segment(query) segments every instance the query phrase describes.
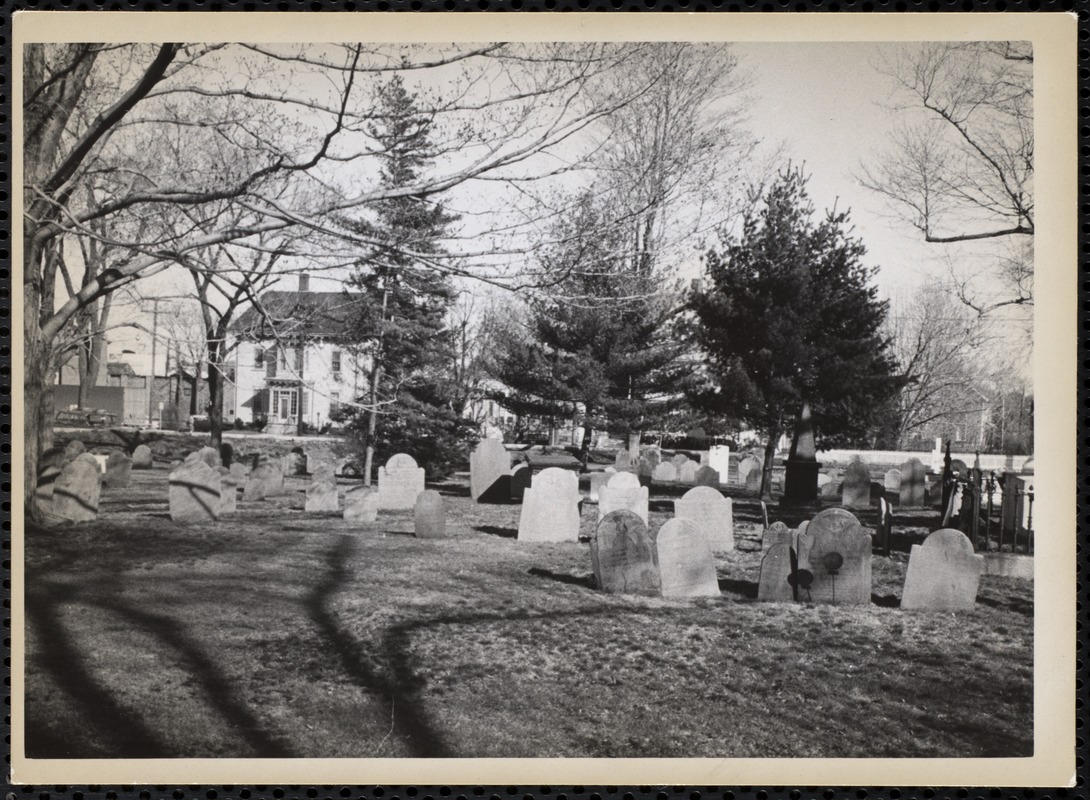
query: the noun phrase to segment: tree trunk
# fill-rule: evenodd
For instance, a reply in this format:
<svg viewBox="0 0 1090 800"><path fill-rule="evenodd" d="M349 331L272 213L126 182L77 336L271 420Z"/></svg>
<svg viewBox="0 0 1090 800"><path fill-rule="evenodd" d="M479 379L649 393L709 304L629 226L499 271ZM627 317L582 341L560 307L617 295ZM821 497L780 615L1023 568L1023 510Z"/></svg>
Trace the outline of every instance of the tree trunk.
<svg viewBox="0 0 1090 800"><path fill-rule="evenodd" d="M780 431L778 427L773 427L769 432L768 440L765 447L764 462L762 469L762 476L759 495L760 499L771 499L771 481L773 469L773 465L776 449L776 444L780 435Z"/></svg>
<svg viewBox="0 0 1090 800"><path fill-rule="evenodd" d="M218 450L222 446L223 432L223 395L222 391L223 377L219 367L219 348L217 344L209 348L209 361L207 371L209 398L208 414L210 426L210 436L211 446Z"/></svg>
<svg viewBox="0 0 1090 800"><path fill-rule="evenodd" d="M37 287L30 281L24 284L24 422L23 438L24 446L24 513L32 519L38 518L34 497L37 486L37 469L41 454L53 445L54 392L52 382L51 353L42 339L38 324L39 300Z"/></svg>
<svg viewBox="0 0 1090 800"><path fill-rule="evenodd" d="M368 425L368 432L365 451L364 476L365 485L370 487L374 454L374 442L377 429L378 403L378 386L381 378L382 366L381 358L384 335L385 316L387 308L389 292L384 282L378 342L372 365L370 388L370 406Z"/></svg>
<svg viewBox="0 0 1090 800"><path fill-rule="evenodd" d="M591 446L593 435L593 429L589 422L592 410L588 408L584 417L584 430L579 452L580 470L583 473L588 472L589 452Z"/></svg>

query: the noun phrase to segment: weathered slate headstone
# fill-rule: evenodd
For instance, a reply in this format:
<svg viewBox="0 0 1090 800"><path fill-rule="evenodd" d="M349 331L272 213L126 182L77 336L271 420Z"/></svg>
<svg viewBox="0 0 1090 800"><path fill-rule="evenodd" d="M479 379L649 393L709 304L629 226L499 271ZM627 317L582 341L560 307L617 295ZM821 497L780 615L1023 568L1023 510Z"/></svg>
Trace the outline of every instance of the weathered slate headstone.
<svg viewBox="0 0 1090 800"><path fill-rule="evenodd" d="M609 480L612 475L602 472L598 472L589 474L589 499L594 502L599 502L601 489Z"/></svg>
<svg viewBox="0 0 1090 800"><path fill-rule="evenodd" d="M509 477L509 496L511 501L520 503L523 501L525 492L532 484L532 469L528 463L521 463L512 467Z"/></svg>
<svg viewBox="0 0 1090 800"><path fill-rule="evenodd" d="M861 508L870 506L870 474L865 464L860 459L855 459L845 468L843 483L841 488L842 494L842 504L849 508Z"/></svg>
<svg viewBox="0 0 1090 800"><path fill-rule="evenodd" d="M745 486L748 491L759 491L761 486L762 476L762 470L758 467L747 472L745 476Z"/></svg>
<svg viewBox="0 0 1090 800"><path fill-rule="evenodd" d="M263 500L267 497L280 493L283 485L283 474L278 467L268 462L262 462L251 471L245 485L242 499L246 502Z"/></svg>
<svg viewBox="0 0 1090 800"><path fill-rule="evenodd" d="M414 507L414 530L416 538L442 538L445 534L445 510L442 496L436 490L425 490L418 495Z"/></svg>
<svg viewBox="0 0 1090 800"><path fill-rule="evenodd" d="M106 469L103 479L103 487L108 488L128 488L131 479L132 461L128 455L119 451L112 451L107 458Z"/></svg>
<svg viewBox="0 0 1090 800"><path fill-rule="evenodd" d="M239 481L231 469L222 466L217 468L220 478L220 500L218 512L218 516L237 512L237 504L238 494L237 489Z"/></svg>
<svg viewBox="0 0 1090 800"><path fill-rule="evenodd" d="M360 487L346 493L343 517L346 521L374 523L377 519L379 507L377 491L369 487Z"/></svg>
<svg viewBox="0 0 1090 800"><path fill-rule="evenodd" d="M830 480L819 488L819 496L823 498L840 498L842 485L834 480Z"/></svg>
<svg viewBox="0 0 1090 800"><path fill-rule="evenodd" d="M921 507L926 505L926 467L919 459L911 458L900 467L901 478L899 488L899 504L903 507Z"/></svg>
<svg viewBox="0 0 1090 800"><path fill-rule="evenodd" d="M645 485L649 485L652 479L654 467L650 460L641 457L637 463L636 473L640 479L641 484Z"/></svg>
<svg viewBox="0 0 1090 800"><path fill-rule="evenodd" d="M673 456L670 462L674 465L675 469L679 471L683 465L692 460L687 455L679 453Z"/></svg>
<svg viewBox="0 0 1090 800"><path fill-rule="evenodd" d="M871 535L862 526L856 517L844 509L830 508L818 513L798 538L798 562L800 573L799 599L821 604L854 605L870 604L871 593ZM805 569L811 580L805 582L801 573Z"/></svg>
<svg viewBox="0 0 1090 800"><path fill-rule="evenodd" d="M659 464L653 471L653 481L658 482L675 482L677 479L677 467L671 462L667 461Z"/></svg>
<svg viewBox="0 0 1090 800"><path fill-rule="evenodd" d="M221 443L219 448L220 464L224 467L230 468L234 461L234 450L232 445L227 442Z"/></svg>
<svg viewBox="0 0 1090 800"><path fill-rule="evenodd" d="M951 529L942 529L929 534L922 544L912 546L902 595L901 608L940 611L970 610L974 607L981 574L984 568L984 556L975 554L970 540L962 532Z"/></svg>
<svg viewBox="0 0 1090 800"><path fill-rule="evenodd" d="M633 512L622 510L609 513L599 522L591 539L591 553L593 570L598 587L605 592L657 596L661 594L661 581L657 559L657 549L644 521Z"/></svg>
<svg viewBox="0 0 1090 800"><path fill-rule="evenodd" d="M197 457L214 470L222 465L219 453L216 449L209 446L201 447L197 452Z"/></svg>
<svg viewBox="0 0 1090 800"><path fill-rule="evenodd" d="M51 511L54 516L74 522L93 521L97 516L101 491L101 474L97 463L92 456L84 452L77 455L63 467L53 484L52 507Z"/></svg>
<svg viewBox="0 0 1090 800"><path fill-rule="evenodd" d="M180 524L190 524L217 520L221 503L221 475L201 458L193 462L184 463L169 474L169 507L171 519Z"/></svg>
<svg viewBox="0 0 1090 800"><path fill-rule="evenodd" d="M704 528L692 520L684 518L673 518L664 524L655 538L661 585L661 594L665 597L718 597L720 593L713 554Z"/></svg>
<svg viewBox="0 0 1090 800"><path fill-rule="evenodd" d="M708 466L702 466L695 471L694 478L694 485L701 486L708 486L714 488L718 488L720 481L720 473L715 469Z"/></svg>
<svg viewBox="0 0 1090 800"><path fill-rule="evenodd" d="M678 470L678 481L688 485L693 485L695 482L695 477L699 466L698 462L691 460L687 460L685 464L681 465Z"/></svg>
<svg viewBox="0 0 1090 800"><path fill-rule="evenodd" d="M305 511L310 513L327 512L336 512L340 511L337 483L333 466L328 464L323 464L315 472L306 490Z"/></svg>
<svg viewBox="0 0 1090 800"><path fill-rule="evenodd" d="M518 531L518 542L555 542L578 541L580 518L578 477L575 472L550 466L534 476L531 487L525 490Z"/></svg>
<svg viewBox="0 0 1090 800"><path fill-rule="evenodd" d="M751 454L748 454L741 458L738 464L738 482L748 486L750 485L750 474L754 472L760 473L762 464L760 460Z"/></svg>
<svg viewBox="0 0 1090 800"><path fill-rule="evenodd" d="M895 495L899 493L901 482L901 469L894 468L889 470L885 473L883 485L885 490Z"/></svg>
<svg viewBox="0 0 1090 800"><path fill-rule="evenodd" d="M789 602L794 600L794 590L791 584L792 567L791 546L788 542L779 541L767 549L762 559L759 578L757 600L764 602Z"/></svg>
<svg viewBox="0 0 1090 800"><path fill-rule="evenodd" d="M661 450L657 447L647 447L642 453L642 457L648 460L652 467L652 472L662 461L662 455Z"/></svg>
<svg viewBox="0 0 1090 800"><path fill-rule="evenodd" d="M716 552L726 552L734 550L732 507L731 499L723 496L719 491L710 487L700 486L689 490L678 500L674 502L675 518L683 518L695 521L704 529L712 550Z"/></svg>
<svg viewBox="0 0 1090 800"><path fill-rule="evenodd" d="M511 494L510 480L511 474L511 457L501 441L494 439L483 439L470 454L470 494L474 501L483 503L508 502Z"/></svg>
<svg viewBox="0 0 1090 800"><path fill-rule="evenodd" d="M647 487L641 485L638 478L630 473L619 473L610 478L606 485L599 488L599 499L598 514L599 520L611 512L621 510L629 510L636 514L647 524L649 517L649 493Z"/></svg>
<svg viewBox="0 0 1090 800"><path fill-rule="evenodd" d="M621 449L623 450L618 451L615 458L614 466L617 471L627 471L631 469L631 458L628 450Z"/></svg>
<svg viewBox="0 0 1090 800"><path fill-rule="evenodd" d="M791 544L793 540L793 532L783 521L775 521L764 532L762 536L762 549L767 551L772 547L778 544L784 543Z"/></svg>
<svg viewBox="0 0 1090 800"><path fill-rule="evenodd" d="M73 440L68 443L64 450L65 458L66 462L70 462L80 455L86 452L86 449L81 440Z"/></svg>
<svg viewBox="0 0 1090 800"><path fill-rule="evenodd" d="M409 510L414 508L417 496L425 489L425 472L423 468L418 467L416 461L409 454L399 453L391 457L384 466L379 468L378 477L378 489L380 508L394 510Z"/></svg>
<svg viewBox="0 0 1090 800"><path fill-rule="evenodd" d="M136 447L133 453L132 460L132 469L151 469L153 466L153 454L151 448L145 444L141 444Z"/></svg>
<svg viewBox="0 0 1090 800"><path fill-rule="evenodd" d="M250 473L250 469L245 464L236 461L230 465L229 470L235 478L237 483L244 484Z"/></svg>

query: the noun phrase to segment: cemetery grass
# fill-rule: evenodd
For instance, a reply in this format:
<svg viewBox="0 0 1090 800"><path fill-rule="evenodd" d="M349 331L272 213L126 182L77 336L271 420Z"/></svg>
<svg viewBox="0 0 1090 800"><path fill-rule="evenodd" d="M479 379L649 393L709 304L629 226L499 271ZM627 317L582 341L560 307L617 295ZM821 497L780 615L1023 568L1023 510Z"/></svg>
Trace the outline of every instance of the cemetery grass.
<svg viewBox="0 0 1090 800"><path fill-rule="evenodd" d="M384 513L370 526L302 512L304 479L288 479L286 495L261 503L239 503L239 513L209 525L183 529L167 516L165 471L134 472L132 488L104 491L103 514L93 523L26 532L26 754L43 758L256 757L937 757L1027 756L1032 753L1032 584L1012 579L984 576L976 610L960 614L904 612L897 608L907 556L874 559L874 605L861 608L756 603L760 532L755 500L735 499L737 550L716 558L722 597L695 601L606 595L593 590L588 544L517 544L518 506L472 504L464 479L438 485L448 506L447 539L415 540L410 513ZM652 492L652 526L670 517L668 498ZM583 533L589 533L596 511L583 509Z"/></svg>

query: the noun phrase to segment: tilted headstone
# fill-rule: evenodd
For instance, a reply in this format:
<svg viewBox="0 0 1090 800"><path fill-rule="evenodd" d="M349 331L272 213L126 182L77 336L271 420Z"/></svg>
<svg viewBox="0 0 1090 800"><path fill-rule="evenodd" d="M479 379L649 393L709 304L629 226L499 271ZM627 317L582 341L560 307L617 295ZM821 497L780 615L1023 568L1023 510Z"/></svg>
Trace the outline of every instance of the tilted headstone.
<svg viewBox="0 0 1090 800"><path fill-rule="evenodd" d="M841 508L830 508L817 514L798 538L799 599L822 604L851 605L870 604L872 582L871 575L871 554L872 538L853 514ZM807 572L810 580L804 580L803 569Z"/></svg>
<svg viewBox="0 0 1090 800"><path fill-rule="evenodd" d="M665 597L718 597L720 593L713 554L704 528L691 519L675 518L667 521L658 532L655 538L661 585L661 594Z"/></svg>
<svg viewBox="0 0 1090 800"><path fill-rule="evenodd" d="M201 447L197 452L197 456L211 468L215 469L222 465L219 452L216 449L209 446Z"/></svg>
<svg viewBox="0 0 1090 800"><path fill-rule="evenodd" d="M414 511L414 533L416 538L442 538L446 533L445 520L445 510L442 496L436 490L425 490L419 494L415 502Z"/></svg>
<svg viewBox="0 0 1090 800"><path fill-rule="evenodd" d="M475 502L507 502L510 497L511 456L501 441L494 439L483 439L470 454L470 495Z"/></svg>
<svg viewBox="0 0 1090 800"><path fill-rule="evenodd" d="M359 522L375 522L377 518L379 507L377 491L369 487L360 487L346 493L343 517L346 521Z"/></svg>
<svg viewBox="0 0 1090 800"><path fill-rule="evenodd" d="M210 466L201 458L193 462L184 463L169 474L169 507L171 519L178 524L190 524L215 520L218 516L221 503L221 481L219 472Z"/></svg>
<svg viewBox="0 0 1090 800"><path fill-rule="evenodd" d="M236 512L238 495L237 489L239 480L229 468L221 466L217 468L220 478L220 502L218 512L219 516Z"/></svg>
<svg viewBox="0 0 1090 800"><path fill-rule="evenodd" d="M697 471L700 468L698 462L691 460L687 460L685 464L681 465L678 470L678 481L685 484L690 485L694 484Z"/></svg>
<svg viewBox="0 0 1090 800"><path fill-rule="evenodd" d="M619 473L610 478L606 485L599 488L599 499L598 516L599 520L609 513L620 510L629 510L636 514L647 524L649 517L649 493L647 487L641 485L638 478L630 473Z"/></svg>
<svg viewBox="0 0 1090 800"><path fill-rule="evenodd" d="M715 469L709 466L702 466L695 471L694 478L694 485L701 486L708 486L714 488L718 488L720 481L720 473Z"/></svg>
<svg viewBox="0 0 1090 800"><path fill-rule="evenodd" d="M106 469L103 479L103 487L108 488L128 488L131 479L132 461L128 455L119 451L112 451L107 458Z"/></svg>
<svg viewBox="0 0 1090 800"><path fill-rule="evenodd" d="M593 570L598 588L606 592L657 596L661 594L661 583L655 543L642 519L633 512L622 510L609 513L599 522L591 539L591 553Z"/></svg>
<svg viewBox="0 0 1090 800"><path fill-rule="evenodd" d="M708 452L708 466L716 471L723 483L726 483L726 478L730 470L730 450L729 446L723 445L713 445Z"/></svg>
<svg viewBox="0 0 1090 800"><path fill-rule="evenodd" d="M913 458L902 464L900 469L901 477L899 487L899 504L903 507L923 507L927 504L926 489L926 467L919 459Z"/></svg>
<svg viewBox="0 0 1090 800"><path fill-rule="evenodd" d="M952 611L969 610L974 607L985 560L984 556L975 554L970 540L962 532L951 529L942 529L929 534L921 545L912 545L901 601L901 608L937 611Z"/></svg>
<svg viewBox="0 0 1090 800"><path fill-rule="evenodd" d="M133 453L132 460L132 469L151 469L153 466L153 454L151 448L145 444L141 444L136 447Z"/></svg>
<svg viewBox="0 0 1090 800"><path fill-rule="evenodd" d="M54 516L74 522L93 521L97 516L101 491L101 474L97 463L93 457L84 452L77 455L63 467L53 484L52 505L51 511Z"/></svg>
<svg viewBox="0 0 1090 800"><path fill-rule="evenodd" d="M870 507L870 477L869 470L863 462L857 459L851 462L845 470L841 489L842 495L842 504L849 508L859 508Z"/></svg>
<svg viewBox="0 0 1090 800"><path fill-rule="evenodd" d="M786 543L790 546L793 541L793 532L783 521L775 521L764 532L762 536L762 549L766 551L777 544Z"/></svg>
<svg viewBox="0 0 1090 800"><path fill-rule="evenodd" d="M590 473L589 480L589 499L594 502L599 502L601 488L607 483L611 476L603 472Z"/></svg>
<svg viewBox="0 0 1090 800"><path fill-rule="evenodd" d="M267 497L277 495L282 491L283 483L283 475L278 466L265 462L260 464L251 471L245 485L242 499L246 502L263 500Z"/></svg>
<svg viewBox="0 0 1090 800"><path fill-rule="evenodd" d="M580 498L578 478L575 472L550 466L534 476L531 487L525 491L520 517L518 532L518 542L578 542L580 522Z"/></svg>
<svg viewBox="0 0 1090 800"><path fill-rule="evenodd" d="M310 513L327 512L336 512L340 511L336 477L333 466L328 464L322 464L314 474L306 490L305 511Z"/></svg>
<svg viewBox="0 0 1090 800"><path fill-rule="evenodd" d="M766 550L761 563L759 578L757 600L764 602L792 602L795 598L791 582L792 570L791 546L789 542L779 541Z"/></svg>
<svg viewBox="0 0 1090 800"><path fill-rule="evenodd" d="M658 482L675 482L677 479L677 467L672 463L668 461L659 464L653 472L653 481Z"/></svg>
<svg viewBox="0 0 1090 800"><path fill-rule="evenodd" d="M895 494L899 493L901 482L901 470L896 468L892 468L885 473L884 478L884 489L888 492Z"/></svg>
<svg viewBox="0 0 1090 800"><path fill-rule="evenodd" d="M80 455L86 452L85 445L79 440L73 440L68 443L64 450L65 458L65 462L70 462Z"/></svg>
<svg viewBox="0 0 1090 800"><path fill-rule="evenodd" d="M414 509L417 496L425 489L425 470L417 466L416 462L410 455L399 453L391 457L384 466L378 469L378 488L380 508L392 510L409 510Z"/></svg>
<svg viewBox="0 0 1090 800"><path fill-rule="evenodd" d="M734 550L732 507L731 499L723 496L719 491L711 487L699 486L691 489L674 503L675 517L693 520L703 527L712 550L716 552L726 552Z"/></svg>
<svg viewBox="0 0 1090 800"><path fill-rule="evenodd" d="M524 500L525 491L532 485L532 469L529 464L523 463L512 467L509 477L509 496L511 501L520 503Z"/></svg>

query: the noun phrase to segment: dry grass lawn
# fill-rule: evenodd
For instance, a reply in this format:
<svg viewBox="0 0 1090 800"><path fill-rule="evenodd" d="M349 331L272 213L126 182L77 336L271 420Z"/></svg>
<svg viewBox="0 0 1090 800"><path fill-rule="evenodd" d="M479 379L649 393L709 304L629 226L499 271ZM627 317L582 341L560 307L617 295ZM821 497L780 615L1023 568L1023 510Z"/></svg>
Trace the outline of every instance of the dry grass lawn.
<svg viewBox="0 0 1090 800"><path fill-rule="evenodd" d="M1031 755L1032 745L1032 584L985 576L976 609L965 614L904 612L897 608L906 565L905 552L874 560L874 605L855 609L757 602L759 511L753 499L735 498L737 551L718 558L721 598L695 602L607 595L593 590L588 544L520 545L515 539L519 506L472 504L464 479L440 485L449 509L446 540L415 540L410 513L382 514L373 526L302 513L304 479L288 479L289 494L263 503L239 503L239 514L200 528L175 526L166 512L166 471L135 472L131 489L105 492L103 513L95 523L26 532L27 755L45 758L239 757L677 757L947 757ZM659 527L672 513L669 495L652 494L652 524ZM587 534L597 511L589 505L582 514ZM903 530L902 546L924 531Z"/></svg>

